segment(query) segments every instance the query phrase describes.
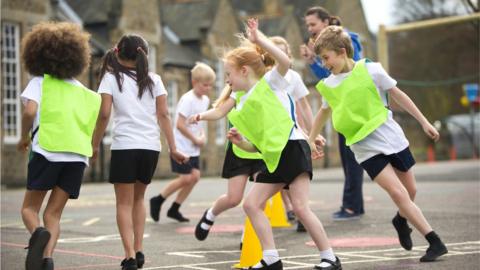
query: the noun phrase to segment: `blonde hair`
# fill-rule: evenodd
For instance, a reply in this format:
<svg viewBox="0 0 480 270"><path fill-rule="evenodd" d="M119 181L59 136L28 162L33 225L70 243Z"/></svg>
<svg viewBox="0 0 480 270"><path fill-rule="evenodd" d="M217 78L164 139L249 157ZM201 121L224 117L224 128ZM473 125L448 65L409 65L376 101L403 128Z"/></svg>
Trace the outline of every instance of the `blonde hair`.
<svg viewBox="0 0 480 270"><path fill-rule="evenodd" d="M345 49L348 57L351 58L353 57L353 48L352 44L351 39L347 32L345 32L341 26L328 26L322 30L316 40L314 45L314 49L316 54L320 54L322 50L326 49L340 53L341 49Z"/></svg>
<svg viewBox="0 0 480 270"><path fill-rule="evenodd" d="M289 58L292 58L292 55L290 47L286 39L280 36L273 36L269 38L274 44L278 46L281 45L285 46L286 50L286 54L287 54Z"/></svg>
<svg viewBox="0 0 480 270"><path fill-rule="evenodd" d="M205 64L200 62L196 62L196 64L191 70L191 72L192 80L196 81L200 81L202 82L207 81L211 82L215 80L216 76L216 75L213 69L209 66Z"/></svg>
<svg viewBox="0 0 480 270"><path fill-rule="evenodd" d="M213 108L217 108L218 107L226 101L227 101L230 96L232 92L232 90L229 85L226 85L223 89L219 97L215 100L213 104L212 103Z"/></svg>

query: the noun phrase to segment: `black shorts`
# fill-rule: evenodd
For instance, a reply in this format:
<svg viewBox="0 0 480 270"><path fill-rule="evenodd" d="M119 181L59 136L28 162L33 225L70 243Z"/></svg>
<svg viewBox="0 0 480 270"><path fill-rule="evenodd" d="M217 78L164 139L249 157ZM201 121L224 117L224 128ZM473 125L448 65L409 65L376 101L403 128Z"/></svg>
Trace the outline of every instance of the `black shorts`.
<svg viewBox="0 0 480 270"><path fill-rule="evenodd" d="M222 173L222 178L230 179L230 178L241 175L248 175L251 179L254 174L262 170L265 166L264 162L259 159L245 159L237 157L234 153L232 148L232 144L229 142L225 156L223 168Z"/></svg>
<svg viewBox="0 0 480 270"><path fill-rule="evenodd" d="M308 173L310 180L312 179L312 168L311 151L308 143L304 140L289 140L282 152L280 160L277 169L271 174L266 168L260 172L260 173L257 177L256 182L263 183L269 183L273 184L278 183L285 183L287 186L294 181L296 177L303 173Z"/></svg>
<svg viewBox="0 0 480 270"><path fill-rule="evenodd" d="M28 164L27 183L27 190L49 190L56 186L58 186L68 194L70 199L78 199L83 176L86 165L84 162L53 162L49 161L41 154L34 152Z"/></svg>
<svg viewBox="0 0 480 270"><path fill-rule="evenodd" d="M373 181L377 175L390 163L393 167L403 172L407 171L416 163L408 147L403 150L397 153L392 154L388 155L383 154L379 154L370 158L366 160L360 164L368 174Z"/></svg>
<svg viewBox="0 0 480 270"><path fill-rule="evenodd" d="M157 164L159 155L158 151L142 149L129 149L125 150L111 150L111 157L109 181L111 183L134 183L138 180L146 185L150 183L155 171Z"/></svg>
<svg viewBox="0 0 480 270"><path fill-rule="evenodd" d="M198 169L199 171L199 156L193 156L195 157L190 157L188 162L184 164L177 163L174 159L170 157L171 164L171 168L173 172L175 172L179 174L190 174L193 169Z"/></svg>

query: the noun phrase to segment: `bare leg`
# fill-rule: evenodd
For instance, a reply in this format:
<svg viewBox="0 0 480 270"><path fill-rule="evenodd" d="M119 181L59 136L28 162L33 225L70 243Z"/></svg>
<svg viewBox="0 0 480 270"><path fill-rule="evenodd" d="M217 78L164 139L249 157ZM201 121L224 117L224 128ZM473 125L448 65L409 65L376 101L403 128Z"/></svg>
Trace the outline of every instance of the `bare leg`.
<svg viewBox="0 0 480 270"><path fill-rule="evenodd" d="M57 186L53 188L51 193L45 210L43 215L43 219L46 229L50 232L51 236L49 241L45 249L44 253L44 257L52 257L53 251L56 245L60 232L60 221L63 210L69 198L69 194L59 187Z"/></svg>
<svg viewBox="0 0 480 270"><path fill-rule="evenodd" d="M182 204L186 199L193 189L193 188L198 182L200 178L200 171L197 169L192 169L190 176L183 187L181 189L177 195L176 199L175 200L178 204Z"/></svg>
<svg viewBox="0 0 480 270"><path fill-rule="evenodd" d="M36 228L40 226L39 214L40 208L41 210L42 203L47 193L47 191L26 190L23 203L21 210L22 219L25 226L30 233L34 232Z"/></svg>
<svg viewBox="0 0 480 270"><path fill-rule="evenodd" d="M132 214L134 198L134 184L129 184L115 183L114 186L116 198L116 214L117 224L122 241L125 253L125 258L135 258L135 253L133 245L134 233L133 223L132 218Z"/></svg>
<svg viewBox="0 0 480 270"><path fill-rule="evenodd" d="M190 174L180 174L178 177L168 183L161 192L160 195L165 199L178 190L182 188L190 183Z"/></svg>
<svg viewBox="0 0 480 270"><path fill-rule="evenodd" d="M143 251L143 239L145 223L146 216L146 212L144 203L144 199L145 191L148 186L140 182L136 182L134 185L133 211L132 214L133 223L134 243L134 251Z"/></svg>
<svg viewBox="0 0 480 270"><path fill-rule="evenodd" d="M248 175L240 175L230 178L228 181L228 188L227 193L220 196L215 202L212 208L212 213L216 216L227 210L239 205L243 197L244 192L248 178Z"/></svg>

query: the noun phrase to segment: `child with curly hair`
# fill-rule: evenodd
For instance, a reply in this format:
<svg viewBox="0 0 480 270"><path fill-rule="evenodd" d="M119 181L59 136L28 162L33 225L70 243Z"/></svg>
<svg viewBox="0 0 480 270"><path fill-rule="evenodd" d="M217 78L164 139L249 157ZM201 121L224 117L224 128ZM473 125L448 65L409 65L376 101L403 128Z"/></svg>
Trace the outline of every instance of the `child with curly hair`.
<svg viewBox="0 0 480 270"><path fill-rule="evenodd" d="M35 25L22 41L22 60L27 71L33 76L21 96L24 107L21 136L17 146L18 151L26 152L31 142L31 154L28 166L27 181L27 190L24 197L21 213L24 224L31 234L25 264L26 270L54 270L52 254L60 233L60 219L64 208L68 200L78 198L84 170L92 153L91 141L100 106L100 95L86 88L74 78L82 73L89 66L90 58L89 34L82 30L79 25L64 22L60 23L47 22ZM51 192L42 217L45 228L40 225L39 213L44 199L49 189Z"/></svg>

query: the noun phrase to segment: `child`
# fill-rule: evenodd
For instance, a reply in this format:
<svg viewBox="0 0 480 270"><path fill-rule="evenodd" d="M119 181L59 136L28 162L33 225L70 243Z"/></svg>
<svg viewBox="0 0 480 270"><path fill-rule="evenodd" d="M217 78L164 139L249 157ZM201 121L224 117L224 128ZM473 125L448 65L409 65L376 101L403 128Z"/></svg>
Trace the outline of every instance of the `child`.
<svg viewBox="0 0 480 270"><path fill-rule="evenodd" d="M74 78L82 73L89 66L90 57L89 34L82 30L80 26L72 23L55 23L51 22L38 24L24 37L22 57L26 70L33 76L21 96L24 107L21 136L17 146L18 151L26 152L31 141L32 145L27 177L27 187L21 211L23 222L31 234L25 265L26 270L54 270L52 255L60 233L60 221L63 210L68 200L78 198L84 170L92 153L91 140L100 105L100 95L86 88ZM43 215L43 223L45 227L40 227L39 212L48 190L52 190Z"/></svg>
<svg viewBox="0 0 480 270"><path fill-rule="evenodd" d="M243 208L250 219L262 246L263 252L263 259L251 269L267 269L271 270L284 269L276 249L271 227L263 211L266 200L286 186L289 186L294 210L297 216L310 234L320 252L321 262L315 269L341 269L341 262L334 254L322 225L318 219L308 206L308 191L312 173L310 150L304 135L296 125L295 108L293 101L286 91L289 86L284 77L290 66L290 58L266 38L257 33L258 21L252 18L248 22L248 39L260 48L239 47L227 53L225 57L225 67L228 83L234 92L243 89L249 89L247 93L241 98L238 107L228 115L229 119L235 127L229 131L228 138L235 144L247 152L259 151L267 167L260 172L252 188L245 198ZM266 54L274 58L277 65L267 73L263 61ZM246 137L245 141L240 133Z"/></svg>
<svg viewBox="0 0 480 270"><path fill-rule="evenodd" d="M421 211L413 202L416 192L415 179L411 169L415 162L408 146L408 142L401 128L393 119L392 112L388 109L387 94L395 100L401 107L418 120L426 134L436 142L439 138L439 134L423 115L408 96L395 86L397 82L390 77L380 65L363 60L355 63L352 57L352 47L350 37L339 26L328 26L320 35L315 43L315 51L321 57L324 64L332 73L328 78L318 84L317 88L324 99L322 107L316 116L310 137L310 141L319 133L328 117L331 113L334 128L346 137L346 141L354 153L357 160L373 180L379 184L388 193L399 209L399 211L392 221L394 226L397 231L401 246L407 250L412 249L412 242L410 236L411 230L408 226L407 220L411 222L426 238L429 243L428 251L419 261L426 262L433 261L438 257L448 252L445 246L426 220Z"/></svg>
<svg viewBox="0 0 480 270"><path fill-rule="evenodd" d="M290 68L284 77L291 86L287 90L288 94L294 99L297 111L297 117L299 125L306 133L310 132L313 119L313 113L306 97L309 93L309 92L302 79L299 73L298 73ZM282 37L278 36L274 36L269 39L286 54L292 59L289 43ZM293 211L293 207L290 200L287 188L282 191L282 197L287 210L287 216L290 221L295 220L295 215ZM297 232L307 232L301 222L298 222L297 227Z"/></svg>
<svg viewBox="0 0 480 270"><path fill-rule="evenodd" d="M179 208L200 178L199 161L200 149L205 143L205 132L201 126L187 123L187 119L191 116L208 110L209 102L208 95L215 81L216 75L212 68L205 64L201 63L197 63L191 71L193 89L184 94L179 101L177 107L174 131L175 140L180 151L191 157L186 164L180 164L171 158L171 163L172 171L179 174L178 178L169 182L160 194L150 199L150 215L154 221L158 221L161 207L166 198L178 190L180 190L174 202L168 211L167 216L181 222L186 222L190 221L179 212Z"/></svg>
<svg viewBox="0 0 480 270"><path fill-rule="evenodd" d="M167 106L166 98L167 94L159 75L148 72L148 44L143 38L137 35L123 35L116 46L108 51L104 58L100 76L101 80L98 91L102 97L102 102L93 142L94 149L97 151L110 117L112 104L114 108L113 120L115 124L112 131L111 158L109 182L114 185L116 200L117 223L125 252L125 258L121 264L123 270L134 270L138 268L142 268L145 261L143 251L143 239L145 220L144 193L155 171L161 146L160 141L160 127L164 133L168 143L170 156L179 163L184 163L189 159L176 149Z"/></svg>

